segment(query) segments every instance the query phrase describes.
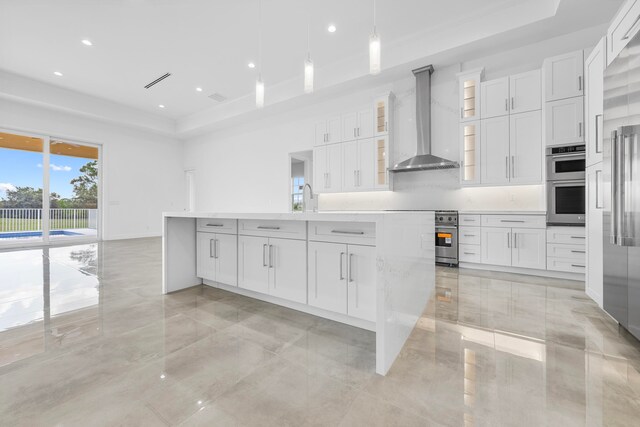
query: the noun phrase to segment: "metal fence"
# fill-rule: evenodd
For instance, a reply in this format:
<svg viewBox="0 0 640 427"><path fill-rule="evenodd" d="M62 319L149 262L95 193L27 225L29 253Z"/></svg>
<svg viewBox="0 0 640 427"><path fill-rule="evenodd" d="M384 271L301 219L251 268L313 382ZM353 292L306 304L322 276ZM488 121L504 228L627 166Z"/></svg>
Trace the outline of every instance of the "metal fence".
<svg viewBox="0 0 640 427"><path fill-rule="evenodd" d="M2 208L0 211L0 232L34 231L38 231L42 230L43 213L41 208ZM50 230L80 229L97 229L97 209L63 209L57 208L49 210Z"/></svg>

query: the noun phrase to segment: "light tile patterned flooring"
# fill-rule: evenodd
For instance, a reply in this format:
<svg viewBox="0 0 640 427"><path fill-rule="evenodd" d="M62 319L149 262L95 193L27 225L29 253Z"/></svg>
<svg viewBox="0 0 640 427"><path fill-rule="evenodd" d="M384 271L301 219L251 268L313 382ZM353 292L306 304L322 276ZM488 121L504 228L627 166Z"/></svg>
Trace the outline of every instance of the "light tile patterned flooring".
<svg viewBox="0 0 640 427"><path fill-rule="evenodd" d="M0 252L0 426L161 426L168 425L205 426L332 425L351 426L500 425L509 426L638 425L640 421L640 344L626 334L581 291L582 283L505 274L438 268L437 288L403 351L386 377L375 375L375 334L215 289L199 286L167 296L161 296L160 239L142 239L44 249Z"/></svg>

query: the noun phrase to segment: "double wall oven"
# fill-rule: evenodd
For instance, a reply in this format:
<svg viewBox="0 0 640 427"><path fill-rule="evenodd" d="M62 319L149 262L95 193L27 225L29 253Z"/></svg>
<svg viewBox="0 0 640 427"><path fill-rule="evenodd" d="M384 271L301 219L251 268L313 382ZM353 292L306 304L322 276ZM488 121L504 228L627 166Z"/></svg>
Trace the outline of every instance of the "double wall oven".
<svg viewBox="0 0 640 427"><path fill-rule="evenodd" d="M567 146L547 148L546 158L547 180L547 224L552 225L585 225L585 145L572 145Z"/></svg>

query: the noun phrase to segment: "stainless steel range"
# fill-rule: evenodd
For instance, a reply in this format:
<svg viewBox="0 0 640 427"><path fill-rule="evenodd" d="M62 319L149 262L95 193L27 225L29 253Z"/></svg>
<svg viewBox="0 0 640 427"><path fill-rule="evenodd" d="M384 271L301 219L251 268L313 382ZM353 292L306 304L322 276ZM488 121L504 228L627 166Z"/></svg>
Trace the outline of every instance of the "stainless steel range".
<svg viewBox="0 0 640 427"><path fill-rule="evenodd" d="M443 211L435 211L435 237L436 263L442 264L446 264L451 266L458 265L458 211Z"/></svg>

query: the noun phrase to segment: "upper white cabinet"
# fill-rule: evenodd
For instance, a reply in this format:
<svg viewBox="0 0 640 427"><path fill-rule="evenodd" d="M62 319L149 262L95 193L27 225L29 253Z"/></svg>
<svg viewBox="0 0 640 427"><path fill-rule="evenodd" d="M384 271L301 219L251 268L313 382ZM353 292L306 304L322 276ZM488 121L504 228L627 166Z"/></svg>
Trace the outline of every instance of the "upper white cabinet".
<svg viewBox="0 0 640 427"><path fill-rule="evenodd" d="M487 81L481 83L481 119L489 118L507 115L509 114L509 77L505 77L503 78Z"/></svg>
<svg viewBox="0 0 640 427"><path fill-rule="evenodd" d="M585 138L584 131L584 97L580 96L546 103L546 146L561 145L584 142Z"/></svg>
<svg viewBox="0 0 640 427"><path fill-rule="evenodd" d="M484 184L503 184L509 182L510 172L509 145L509 117L505 116L482 120L481 127L481 158L482 162L481 173L481 182Z"/></svg>
<svg viewBox="0 0 640 427"><path fill-rule="evenodd" d="M536 183L542 182L542 162L543 152L541 124L541 110L518 114L510 115L510 182L515 184Z"/></svg>
<svg viewBox="0 0 640 427"><path fill-rule="evenodd" d="M464 122L468 121L477 120L480 118L480 88L483 75L483 69L477 69L464 72L458 74L459 86L459 99L460 121Z"/></svg>
<svg viewBox="0 0 640 427"><path fill-rule="evenodd" d="M315 126L315 146L336 143L342 141L342 118L339 116L335 116L324 120L318 121Z"/></svg>
<svg viewBox="0 0 640 427"><path fill-rule="evenodd" d="M627 0L616 16L613 20L607 32L607 46L606 63L609 65L640 29L640 1L634 0Z"/></svg>
<svg viewBox="0 0 640 427"><path fill-rule="evenodd" d="M514 114L532 111L541 109L542 100L541 79L541 72L539 69L515 75L509 76L510 113Z"/></svg>
<svg viewBox="0 0 640 427"><path fill-rule="evenodd" d="M588 57L585 62L586 97L585 98L585 112L586 162L587 166L593 165L602 161L603 138L603 107L604 75L606 51L606 39L602 38Z"/></svg>
<svg viewBox="0 0 640 427"><path fill-rule="evenodd" d="M197 232L197 260L196 264L197 276L201 278L234 286L237 285L237 236L234 234L228 234L204 232Z"/></svg>
<svg viewBox="0 0 640 427"><path fill-rule="evenodd" d="M314 190L319 193L388 190L392 189L388 170L390 165L390 143L392 134L389 125L392 120L393 102L393 94L389 93L373 101L373 106L364 107L354 112L342 114L338 132L342 137L342 142L334 144L329 128L336 125L335 119L319 122L316 126L316 146L314 150Z"/></svg>
<svg viewBox="0 0 640 427"><path fill-rule="evenodd" d="M480 184L480 179L481 162L480 155L481 138L480 131L481 123L480 120L460 123L460 142L461 164L461 179L462 185Z"/></svg>
<svg viewBox="0 0 640 427"><path fill-rule="evenodd" d="M543 65L545 84L545 99L547 102L584 95L584 55L582 50L573 52L545 59Z"/></svg>

